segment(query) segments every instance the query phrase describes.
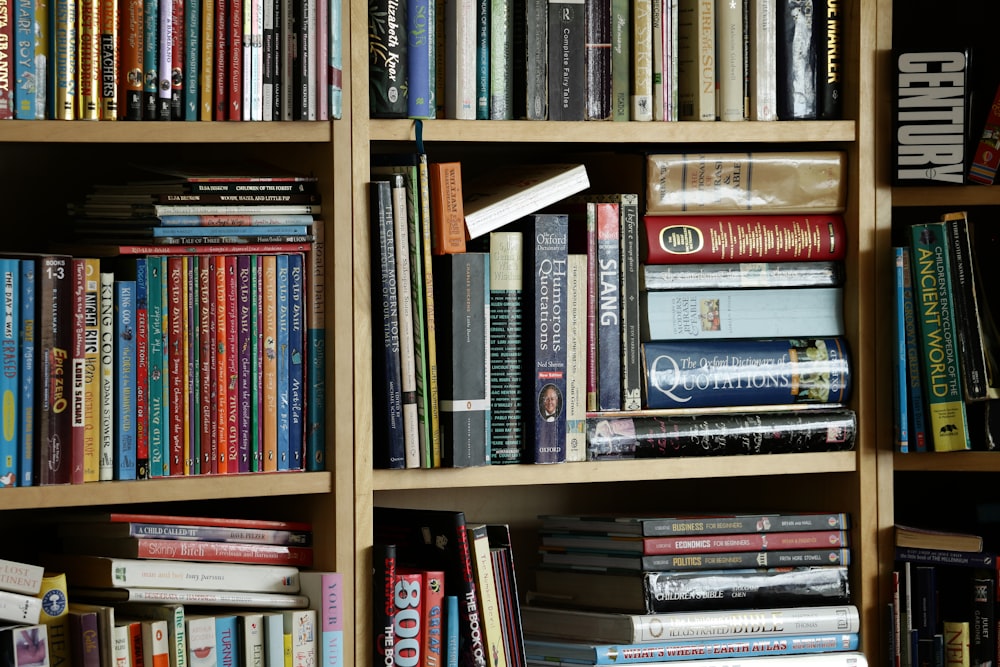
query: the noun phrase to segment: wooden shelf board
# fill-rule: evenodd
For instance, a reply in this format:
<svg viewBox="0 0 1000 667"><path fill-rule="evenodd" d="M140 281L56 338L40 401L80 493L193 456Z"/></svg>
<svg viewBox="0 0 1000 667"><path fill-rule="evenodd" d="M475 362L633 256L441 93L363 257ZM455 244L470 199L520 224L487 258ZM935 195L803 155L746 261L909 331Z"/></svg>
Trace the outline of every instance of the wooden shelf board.
<svg viewBox="0 0 1000 667"><path fill-rule="evenodd" d="M782 143L793 142L850 142L856 139L856 123L852 121L774 122L620 122L475 121L447 120L427 120L423 122L423 140L428 141L523 142L560 143L621 143L696 142L709 143L754 142ZM415 120L382 120L374 119L369 122L371 140L414 141Z"/></svg>
<svg viewBox="0 0 1000 667"><path fill-rule="evenodd" d="M956 208L975 205L1000 205L1000 187L976 185L966 185L964 186L909 187L895 187L892 192L892 205L900 207L945 206Z"/></svg>
<svg viewBox="0 0 1000 667"><path fill-rule="evenodd" d="M950 471L971 472L1000 472L1000 452L972 451L962 452L934 452L922 453L894 454L894 470L899 471L931 471L946 472Z"/></svg>
<svg viewBox="0 0 1000 667"><path fill-rule="evenodd" d="M557 480L559 484L672 479L734 477L817 473L850 472L856 471L856 453L851 451L815 454L783 454L722 457L693 457L655 460L583 462L548 465L527 465L505 466L499 471L496 466L456 469L374 470L373 475L373 490L429 489L467 487L493 487L553 484Z"/></svg>
<svg viewBox="0 0 1000 667"><path fill-rule="evenodd" d="M144 121L140 122L106 121L22 121L12 120L0 123L0 142L9 143L155 143L291 143L330 142L332 134L331 122L179 122Z"/></svg>
<svg viewBox="0 0 1000 667"><path fill-rule="evenodd" d="M238 475L170 477L138 481L97 482L75 485L41 486L0 489L0 510L48 508L144 503L268 496L326 494L332 492L332 472L259 473Z"/></svg>

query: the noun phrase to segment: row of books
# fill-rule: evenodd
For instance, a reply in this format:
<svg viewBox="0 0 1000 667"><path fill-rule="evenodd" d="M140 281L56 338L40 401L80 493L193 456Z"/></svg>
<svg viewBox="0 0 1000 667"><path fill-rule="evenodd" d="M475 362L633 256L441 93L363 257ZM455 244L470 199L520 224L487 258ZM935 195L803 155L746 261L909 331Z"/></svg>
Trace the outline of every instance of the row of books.
<svg viewBox="0 0 1000 667"><path fill-rule="evenodd" d="M21 1L11 5L19 20L3 23L0 34L0 119L119 120L325 120L341 117L341 3L329 0L132 0L123 3L61 0L43 4Z"/></svg>
<svg viewBox="0 0 1000 667"><path fill-rule="evenodd" d="M100 556L102 545L74 539L64 545L69 551L39 555L40 564L0 559L0 617L16 625L18 637L33 640L19 647L14 665L103 664L135 665L164 664L214 666L283 666L288 655L296 667L343 665L343 614L345 610L340 573L273 564L262 550L280 547L290 540L311 545L311 525L302 522L150 514L86 512L64 516L45 526L49 529L73 528L125 536L105 540L107 547L128 540L139 542L146 535L187 548L187 557L169 558L140 554L136 559ZM191 551L200 547L256 547L262 554L247 561L225 555L197 556Z"/></svg>
<svg viewBox="0 0 1000 667"><path fill-rule="evenodd" d="M948 211L935 221L904 226L894 248L895 271L894 316L894 381L896 450L900 452L995 450L998 434L992 423L996 413L998 344L995 316L997 305L992 302L992 252L995 236L975 212Z"/></svg>
<svg viewBox="0 0 1000 667"><path fill-rule="evenodd" d="M931 529L898 524L895 528L895 554L889 622L893 637L891 658L900 666L959 664L980 665L995 664L998 656L996 633L999 628L997 603L998 587L996 553L984 550L983 537L977 534Z"/></svg>
<svg viewBox="0 0 1000 667"><path fill-rule="evenodd" d="M692 0L591 0L584 3L538 0L525 3L477 1L444 6L444 21L432 18L443 9L426 0L410 0L404 3L383 2L369 9L370 114L374 117L485 119L663 121L694 120L779 120L840 119L842 112L841 16L838 6L806 0L755 0L751 2L696 2Z"/></svg>
<svg viewBox="0 0 1000 667"><path fill-rule="evenodd" d="M372 291L382 299L374 311L373 348L377 365L376 402L386 404L384 450L375 455L380 467L455 466L667 455L703 454L706 428L721 443L725 432L758 424L772 436L755 439L755 451L801 451L852 448L855 415L842 407L850 393L850 366L844 336L840 263L846 251L842 189L837 181L842 155L690 156L649 156L650 183L665 194L643 216L637 194L574 194L562 184L583 165L533 165L517 180L516 169L497 169L467 183L453 175L462 165L429 163L427 193L417 188L417 178L372 182ZM801 189L766 192L758 214L725 214L753 197L738 182L745 177L779 180L782 171L795 171ZM695 417L689 411L736 407L752 407L755 415ZM724 173L710 184L686 181L702 162ZM685 416L651 415L649 410L687 409ZM432 310L432 301L462 308ZM504 172L520 189L505 188ZM672 446L662 442L665 433L674 433ZM442 192L452 182L464 189ZM713 453L737 453L733 446Z"/></svg>
<svg viewBox="0 0 1000 667"><path fill-rule="evenodd" d="M843 653L856 654L859 650L859 616L848 591L850 515L840 513L805 513L754 515L723 514L661 515L572 514L539 516L540 559L528 604L522 610L526 636L525 653L535 661L560 660L585 664L633 664L719 657L764 658L780 655ZM855 660L855 655L845 655L838 659Z"/></svg>

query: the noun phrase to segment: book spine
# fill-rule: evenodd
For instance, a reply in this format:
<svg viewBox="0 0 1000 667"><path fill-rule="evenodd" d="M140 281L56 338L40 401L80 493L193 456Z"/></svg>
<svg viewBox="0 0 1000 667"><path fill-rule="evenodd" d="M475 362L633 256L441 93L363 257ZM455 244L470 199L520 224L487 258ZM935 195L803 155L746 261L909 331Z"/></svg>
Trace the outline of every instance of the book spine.
<svg viewBox="0 0 1000 667"><path fill-rule="evenodd" d="M729 338L829 337L844 335L843 306L843 290L839 287L829 288L785 288L750 290L745 289L693 291L684 290L647 292L641 295L644 317L641 322L641 337L643 341L688 340L707 340Z"/></svg>
<svg viewBox="0 0 1000 667"><path fill-rule="evenodd" d="M113 121L119 118L119 87L121 54L120 49L120 27L118 2L114 0L101 0L99 4L100 26L99 53L99 65L100 85L97 96L100 101L100 119ZM129 2L122 5L127 8Z"/></svg>
<svg viewBox="0 0 1000 667"><path fill-rule="evenodd" d="M327 21L328 27L328 36L326 41L328 45L327 63L329 119L341 119L343 111L343 46L340 36L343 30L343 19L340 3L331 0L328 5ZM443 11L432 3L429 19L431 65L434 71L432 82L433 103L430 108L435 109L443 98L437 91L437 79L443 75L444 67L435 65L435 54L440 54L444 32L436 30L436 15Z"/></svg>
<svg viewBox="0 0 1000 667"><path fill-rule="evenodd" d="M212 84L211 88L213 93L212 120L220 121L227 119L228 88L226 80L227 26L226 18L227 12L227 5L225 0L210 0L213 5L213 40L214 45L211 62L212 66Z"/></svg>
<svg viewBox="0 0 1000 667"><path fill-rule="evenodd" d="M525 60L525 102L524 117L529 120L546 120L548 116L547 56L548 48L548 0L524 0L523 5L518 4L519 10L524 12L523 20L519 15L518 20L523 21Z"/></svg>
<svg viewBox="0 0 1000 667"><path fill-rule="evenodd" d="M632 46L630 34L630 28L632 24L632 3L627 0L611 0L611 45L611 119L617 121L627 121L631 119L630 84L630 75L632 68Z"/></svg>
<svg viewBox="0 0 1000 667"><path fill-rule="evenodd" d="M731 571L724 574L689 572L649 572L644 574L648 613L705 609L705 596L711 596L713 608L769 607L826 604L844 604L848 602L848 566L827 566L757 571Z"/></svg>
<svg viewBox="0 0 1000 667"><path fill-rule="evenodd" d="M269 545L309 546L311 542L311 534L305 531L294 531L271 529L224 527L171 524L157 524L137 522L128 522L127 535L137 538L210 542L225 542L245 544Z"/></svg>
<svg viewBox="0 0 1000 667"><path fill-rule="evenodd" d="M813 260L804 262L752 262L724 264L674 264L640 265L638 289L646 291L692 289L723 289L769 287L834 287L843 285L844 275L842 263L834 261Z"/></svg>
<svg viewBox="0 0 1000 667"><path fill-rule="evenodd" d="M343 575L338 572L314 572L309 574L299 573L304 592L309 591L310 605L316 610L318 629L318 664L322 667L341 667L344 663L343 629L344 619ZM443 578L438 578L437 583L437 590L443 593ZM309 583L313 584L313 588L306 588ZM434 622L432 618L428 625Z"/></svg>
<svg viewBox="0 0 1000 667"><path fill-rule="evenodd" d="M18 423L20 416L21 385L21 359L18 352L19 346L21 309L19 304L20 292L21 269L19 260L12 258L0 259L0 287L3 299L0 314L0 351L2 358L0 365L0 399L5 407L0 419L0 487L13 487L19 485L18 470L19 461L18 448ZM0 587L5 588L0 575Z"/></svg>
<svg viewBox="0 0 1000 667"><path fill-rule="evenodd" d="M705 536L693 539L688 536L644 538L643 543L644 554L651 555L693 553L697 554L729 552L810 549L818 549L848 546L848 532L840 530L818 530L816 531L794 531L775 533L752 533Z"/></svg>
<svg viewBox="0 0 1000 667"><path fill-rule="evenodd" d="M563 76L548 78L548 119L558 121L584 120L586 116L585 27L585 0L549 0L548 15L548 35L561 35L562 39L549 39L548 54L549 68L552 72L552 63L556 63Z"/></svg>
<svg viewBox="0 0 1000 667"><path fill-rule="evenodd" d="M0 590L0 620L23 624L35 624L39 622L42 605L42 600L36 596Z"/></svg>
<svg viewBox="0 0 1000 667"><path fill-rule="evenodd" d="M36 119L37 105L37 95L35 89L35 80L37 68L34 58L34 22L35 10L34 3L27 0L16 0L12 5L16 15L16 21L11 21L14 25L13 39L14 49L13 63L14 83L12 105L13 117L19 119ZM44 108L41 113L44 119Z"/></svg>
<svg viewBox="0 0 1000 667"><path fill-rule="evenodd" d="M408 95L406 87L406 75L408 66L407 31L407 6L405 2L392 2L388 0L379 0L369 13L369 106L371 118L406 118L408 109Z"/></svg>
<svg viewBox="0 0 1000 667"><path fill-rule="evenodd" d="M996 576L994 570L984 570L977 573L971 580L972 596L972 615L970 621L970 665L977 665L981 667L995 663L996 645L995 631L996 627L996 613L995 609L996 587Z"/></svg>
<svg viewBox="0 0 1000 667"><path fill-rule="evenodd" d="M843 217L837 214L800 215L790 214L717 216L708 215L692 216L647 214L644 218L644 233L641 258L646 264L691 263L735 263L753 261L785 261L842 260L846 254L846 238ZM743 239L760 239L773 238L773 243L743 243Z"/></svg>
<svg viewBox="0 0 1000 667"><path fill-rule="evenodd" d="M289 565L308 568L313 564L313 552L311 547L283 545L253 544L199 540L188 540L149 538L136 538L129 543L134 544L137 558L182 561L277 565Z"/></svg>
<svg viewBox="0 0 1000 667"><path fill-rule="evenodd" d="M596 216L588 215L586 221L587 279L587 289L586 376L587 408L589 412L598 410L599 372L599 361L598 352L599 338L598 334L599 326L599 320L598 311L599 307L598 272L598 244Z"/></svg>
<svg viewBox="0 0 1000 667"><path fill-rule="evenodd" d="M115 422L113 456L115 464L115 479L128 480L137 478L136 401L136 305L135 298L136 282L131 280L117 280L115 284L115 326L113 339L115 349L116 385L113 389Z"/></svg>
<svg viewBox="0 0 1000 667"><path fill-rule="evenodd" d="M586 351L587 289L587 255L571 253L568 257L567 268L567 335L566 416L567 424L566 461L586 461L586 414L587 410L586 387L587 356Z"/></svg>
<svg viewBox="0 0 1000 667"><path fill-rule="evenodd" d="M306 300L305 347L306 363L303 369L306 383L305 412L306 468L311 471L325 470L325 418L326 396L325 375L326 371L325 292L326 287L325 274L325 236L323 218L318 218L314 223L314 242L305 254L306 292L303 298ZM257 299L252 299L251 304L257 303ZM252 344L257 340L252 338Z"/></svg>
<svg viewBox="0 0 1000 667"><path fill-rule="evenodd" d="M910 419L909 428L909 437L914 452L926 452L928 448L923 388L921 373L920 353L917 336L916 309L913 295L911 257L909 246L903 248L903 270L902 281L906 358L907 392L906 397Z"/></svg>
<svg viewBox="0 0 1000 667"><path fill-rule="evenodd" d="M291 654L293 667L310 667L316 664L317 650L317 610L311 609L290 610L283 612L286 620L294 629L292 633L292 645Z"/></svg>
<svg viewBox="0 0 1000 667"><path fill-rule="evenodd" d="M185 75L184 68L186 54L185 31L185 5L192 4L189 0L171 0L171 38L170 59L169 112L169 120L184 120L183 89Z"/></svg>
<svg viewBox="0 0 1000 667"><path fill-rule="evenodd" d="M633 17L631 34L632 58L632 66L630 80L631 119L637 121L653 121L653 55L652 32L652 0L635 0L633 7Z"/></svg>
<svg viewBox="0 0 1000 667"><path fill-rule="evenodd" d="M219 590L253 592L296 593L298 589L298 569L294 566L269 565L266 569L246 564L197 562L193 561L178 562L158 559L139 560L135 559L68 556L69 559L98 558L99 568L109 568L114 570L116 579L108 582L115 588L147 587L162 588L163 582L169 580L184 581L187 588L195 590ZM82 572L76 572L78 585L87 585L87 579ZM73 578L75 564L63 563L71 566L65 569L68 577Z"/></svg>
<svg viewBox="0 0 1000 667"><path fill-rule="evenodd" d="M45 601L41 608L38 620L46 626L49 645L49 654L50 664L55 665L70 664L69 620L68 613L67 579L65 573L59 572L48 572L43 577L41 588L37 594L40 599Z"/></svg>
<svg viewBox="0 0 1000 667"><path fill-rule="evenodd" d="M44 568L35 564L4 559L0 559L0 587L6 591L28 595L35 595L41 590L44 573Z"/></svg>
<svg viewBox="0 0 1000 667"><path fill-rule="evenodd" d="M607 460L653 458L694 455L699 456L746 454L841 451L854 449L858 421L853 411L841 409L759 413L680 416L602 418L588 419L588 460ZM740 442L731 434L752 433L750 441ZM718 435L707 446L703 440L708 433Z"/></svg>
<svg viewBox="0 0 1000 667"><path fill-rule="evenodd" d="M84 329L82 369L83 375L83 421L84 481L99 481L101 472L101 449L103 437L101 431L101 370L100 366L101 336L101 289L100 262L95 258L85 258L84 263Z"/></svg>
<svg viewBox="0 0 1000 667"><path fill-rule="evenodd" d="M727 0L716 0L716 30L718 54L718 118L723 121L741 121L746 119L744 104L743 9L742 2L731 2Z"/></svg>
<svg viewBox="0 0 1000 667"><path fill-rule="evenodd" d="M611 3L603 0L586 0L584 8L584 18L585 32L584 36L585 106L585 120L609 120L612 116L612 13Z"/></svg>
<svg viewBox="0 0 1000 667"><path fill-rule="evenodd" d="M408 569L398 568L394 580L392 597L394 608L393 615L394 653L395 663L401 665L407 664L418 665L422 663L423 641L423 627L426 620L423 614L423 572Z"/></svg>
<svg viewBox="0 0 1000 667"><path fill-rule="evenodd" d="M905 271L909 270L908 264L903 261L907 251L906 247L894 246L894 275L893 324L894 347L893 362L894 436L896 451L902 453L910 453L910 437L909 426L910 420L907 369L905 309L906 294L903 287Z"/></svg>
<svg viewBox="0 0 1000 667"><path fill-rule="evenodd" d="M199 91L201 72L200 59L203 48L201 42L203 35L201 23L203 12L203 4L211 5L211 0L187 0L184 4L184 27L183 82L181 91L182 119L188 121L194 121L199 120L200 109L199 102ZM211 71L208 66L210 59L206 61L205 69Z"/></svg>
<svg viewBox="0 0 1000 667"><path fill-rule="evenodd" d="M101 667L101 646L95 639L98 635L98 619L96 611L82 611L71 607L69 611L69 626L71 646L71 654L72 664L81 667Z"/></svg>
<svg viewBox="0 0 1000 667"><path fill-rule="evenodd" d="M995 179L997 167L1000 163L1000 154L993 149L992 140L1000 127L1000 86L998 86L984 124L983 130L977 143L975 151L972 157L967 176L969 182L987 185L992 185Z"/></svg>
<svg viewBox="0 0 1000 667"><path fill-rule="evenodd" d="M750 94L751 104L749 112L750 120L761 121L770 121L777 120L777 74L776 70L777 56L776 0L752 0L750 25L753 25L753 36L750 42Z"/></svg>
<svg viewBox="0 0 1000 667"><path fill-rule="evenodd" d="M795 339L753 339L713 342L659 340L643 344L644 372L644 407L654 409L681 407L687 408L744 405L826 404L847 402L851 391L851 362L844 339L837 337ZM699 363L701 359L716 359L712 365ZM725 360L719 355L724 347Z"/></svg>
<svg viewBox="0 0 1000 667"><path fill-rule="evenodd" d="M87 339L85 322L87 314L86 273L86 262L84 258L72 257L70 261L71 281L71 311L72 327L69 359L70 427L70 482L76 484L88 481L84 470L92 465L95 474L97 469L96 447L88 447L85 443L87 431L86 427L85 374Z"/></svg>
<svg viewBox="0 0 1000 667"><path fill-rule="evenodd" d="M515 3L511 0L491 0L489 18L490 22L489 33L490 44L489 49L490 66L489 77L489 120L514 120L513 91L513 73L508 66L512 59L513 43L513 15Z"/></svg>
<svg viewBox="0 0 1000 667"><path fill-rule="evenodd" d="M77 12L78 20L74 42L77 53L77 64L75 92L76 98L76 120L99 120L101 112L100 88L101 84L100 59L100 35L101 31L100 4L97 0L83 0L77 3Z"/></svg>
<svg viewBox="0 0 1000 667"><path fill-rule="evenodd" d="M916 318L919 332L922 378L925 389L924 396L928 409L929 438L935 451L967 450L971 448L964 401L962 396L958 356L955 337L954 305L950 273L950 260L947 247L947 231L943 222L911 226L910 230L912 267L915 303L919 304Z"/></svg>
<svg viewBox="0 0 1000 667"><path fill-rule="evenodd" d="M168 324L166 345L169 349L169 363L167 367L167 396L165 400L169 407L169 416L166 447L168 454L165 472L172 476L185 475L186 459L184 447L185 415L183 409L184 396L186 392L184 377L184 338L187 334L185 324L186 312L183 306L183 296L184 284L182 274L184 257L172 256L167 259L167 268L166 279L168 292L167 307L167 318Z"/></svg>
<svg viewBox="0 0 1000 667"><path fill-rule="evenodd" d="M432 263L432 226L431 193L429 166L426 154L420 153L418 157L417 179L419 196L422 263L423 267L424 316L425 320L427 368L427 385L429 389L429 402L431 437L432 467L441 467L441 437L438 376L439 378L437 344L433 270ZM325 374L325 368L318 369L320 375Z"/></svg>
<svg viewBox="0 0 1000 667"><path fill-rule="evenodd" d="M532 425L533 437L531 449L534 463L555 463L565 461L566 427L565 400L566 384L566 267L568 252L568 216L561 214L535 214L529 221L525 248L531 252L531 261L525 261L526 280L535 286L528 296L529 303L526 311L531 318L530 328L533 332L530 354L526 364L531 399L525 403L525 423Z"/></svg>
<svg viewBox="0 0 1000 667"><path fill-rule="evenodd" d="M143 59L142 78L143 84L142 105L142 120L157 120L157 103L159 78L158 74L160 42L158 37L159 31L159 0L144 0L143 11Z"/></svg>
<svg viewBox="0 0 1000 667"><path fill-rule="evenodd" d="M778 39L777 58L777 75L779 84L777 89L778 117L782 120L813 120L817 118L817 96L818 54L819 41L814 18L816 7L814 0L779 0L776 6L776 23Z"/></svg>
<svg viewBox="0 0 1000 667"><path fill-rule="evenodd" d="M263 452L264 472L276 471L278 463L277 458L277 349L276 345L277 333L277 261L275 255L264 255L262 265L262 296L264 345L262 369L263 377L263 418L262 422L263 438Z"/></svg>
<svg viewBox="0 0 1000 667"><path fill-rule="evenodd" d="M445 652L445 615L444 572L437 570L423 570L424 584L422 593L424 609L423 664L429 667L443 667Z"/></svg>
<svg viewBox="0 0 1000 667"><path fill-rule="evenodd" d="M376 543L373 547L372 561L373 619L373 664L395 664L394 646L395 642L394 617L395 613L394 594L396 571L396 546L392 544L380 544Z"/></svg>
<svg viewBox="0 0 1000 667"><path fill-rule="evenodd" d="M817 36L817 118L821 120L841 120L843 112L843 22L840 3L836 2L818 3L814 10L815 28Z"/></svg>
<svg viewBox="0 0 1000 667"><path fill-rule="evenodd" d="M640 236L638 195L622 194L619 203L620 227L620 277L622 365L621 381L622 389L622 407L626 410L638 410L641 406L640 313L640 294L638 285Z"/></svg>
<svg viewBox="0 0 1000 667"><path fill-rule="evenodd" d="M147 395L148 415L148 477L160 477L164 475L163 454L165 407L163 400L163 379L165 369L163 365L163 328L162 273L165 263L165 258L152 256L146 259L147 268L148 350L148 391Z"/></svg>
<svg viewBox="0 0 1000 667"><path fill-rule="evenodd" d="M244 84L243 75L243 12L244 2L250 0L229 0L225 4L226 40L228 59L224 62L225 69L227 96L227 109L226 120L242 121L244 108L243 99L244 85L250 86L249 81Z"/></svg>
<svg viewBox="0 0 1000 667"><path fill-rule="evenodd" d="M433 106L434 97L432 89L431 70L430 66L433 56L431 49L431 39L433 3L423 0L408 0L406 12L408 45L407 43L407 116L411 118L434 118L436 111Z"/></svg>
<svg viewBox="0 0 1000 667"><path fill-rule="evenodd" d="M34 260L21 259L21 288L20 297L21 319L20 344L21 352L20 421L18 431L18 486L33 486L36 482L36 467L34 457L35 443L36 377L39 366L37 355L37 336L36 291L40 280L36 275L36 264Z"/></svg>
<svg viewBox="0 0 1000 667"><path fill-rule="evenodd" d="M215 257L208 256L200 258L198 268L198 297L197 301L198 315L198 340L200 346L197 375L199 386L199 409L197 421L200 429L199 436L201 447L201 473L218 473L218 457L216 432L212 421L215 408L213 393L215 389L217 367L213 368L213 360L216 360L214 339L215 325L215 314L213 310L214 293Z"/></svg>
<svg viewBox="0 0 1000 667"><path fill-rule="evenodd" d="M134 333L135 359L135 441L136 445L135 479L146 479L149 475L149 390L148 386L149 368L149 355L148 351L149 331L148 288L148 268L146 258L138 258L135 263L136 270L135 305L135 329Z"/></svg>
<svg viewBox="0 0 1000 667"><path fill-rule="evenodd" d="M524 258L523 233L518 231L491 232L490 241L490 346L490 358L491 464L520 463L524 461L524 429L521 388L523 379L523 262Z"/></svg>
<svg viewBox="0 0 1000 667"><path fill-rule="evenodd" d="M388 181L373 181L371 185L372 253L372 274L376 279L373 289L375 303L382 306L373 309L373 374L383 399L375 405L384 405L384 411L375 422L379 429L378 441L384 442L385 446L376 448L375 461L377 466L383 468L405 468L405 449L402 421L402 395L400 384L398 341L399 320L398 316L396 268L393 252L394 232L392 223L390 187Z"/></svg>
<svg viewBox="0 0 1000 667"><path fill-rule="evenodd" d="M109 271L100 272L99 325L100 330L99 355L99 424L98 428L99 440L99 476L101 481L113 480L115 476L115 460L114 451L116 434L114 424L115 398L115 324L115 275Z"/></svg>
<svg viewBox="0 0 1000 667"><path fill-rule="evenodd" d="M942 622L945 663L948 667L967 667L971 664L970 653L970 625L968 621L956 621L952 620Z"/></svg>
<svg viewBox="0 0 1000 667"><path fill-rule="evenodd" d="M430 183L432 202L431 210L433 226L433 255L439 255L466 252L461 168L461 162L448 162L446 163L430 163Z"/></svg>
<svg viewBox="0 0 1000 667"><path fill-rule="evenodd" d="M678 116L680 120L711 121L716 120L715 41L715 31L716 19L714 2L707 0L680 0L678 7L678 57L679 103Z"/></svg>
<svg viewBox="0 0 1000 667"><path fill-rule="evenodd" d="M173 64L174 36L173 25L173 0L158 0L157 35L158 44L157 53L157 71L155 113L155 120L164 121L171 121L171 75Z"/></svg>
<svg viewBox="0 0 1000 667"><path fill-rule="evenodd" d="M445 39L445 117L453 119L471 120L476 118L476 85L475 74L476 52L476 21L475 2L470 0L445 4L445 34L455 39Z"/></svg>
<svg viewBox="0 0 1000 667"><path fill-rule="evenodd" d="M120 120L138 121L143 119L143 104L144 10L144 0L128 0L119 9L120 64L117 82L119 86L118 112Z"/></svg>
<svg viewBox="0 0 1000 667"><path fill-rule="evenodd" d="M960 369L962 376L962 392L966 401L985 400L988 396L988 380L986 359L984 350L987 345L983 338L980 313L977 303L976 285L968 218L964 212L944 214L941 219L946 223L947 239L952 286Z"/></svg>
<svg viewBox="0 0 1000 667"><path fill-rule="evenodd" d="M663 43L664 28L663 21L663 13L665 2L661 0L654 0L651 4L651 24L652 46L651 58L652 68L652 120L661 121L666 120L664 106L664 100Z"/></svg>
<svg viewBox="0 0 1000 667"><path fill-rule="evenodd" d="M481 524L468 527L467 531L473 571L476 581L476 589L480 604L482 626L488 667L498 667L508 664L503 637L502 621L499 605L498 593L494 576L489 540L486 525Z"/></svg>
<svg viewBox="0 0 1000 667"><path fill-rule="evenodd" d="M289 342L289 314L288 255L281 254L276 257L277 297L277 385L278 389L277 434L278 469L283 471L289 469L289 396L288 392ZM235 421L230 417L231 429L235 426Z"/></svg>
<svg viewBox="0 0 1000 667"><path fill-rule="evenodd" d="M620 410L622 406L622 335L623 331L621 320L622 307L620 283L621 277L620 263L621 259L619 214L617 205L606 203L587 203L588 217L592 209L596 222L597 244L597 290L598 294L597 331L599 376L598 381L598 410Z"/></svg>
<svg viewBox="0 0 1000 667"><path fill-rule="evenodd" d="M794 213L841 213L845 205L845 154L840 151L816 151L807 152L777 151L738 153L650 153L646 159L646 213L653 215L691 213L701 215L761 212L765 214ZM783 185L789 178L796 183L794 189ZM710 180L705 178L706 173L713 175Z"/></svg>
<svg viewBox="0 0 1000 667"><path fill-rule="evenodd" d="M489 325L489 254L467 252L438 258L440 270L435 273L443 278L435 283L440 290L437 301L454 304L451 312L444 314L441 331L447 333L443 340L450 340L449 349L443 350L439 379L440 409L442 421L442 465L450 467L466 467L483 465L490 461L490 424Z"/></svg>
<svg viewBox="0 0 1000 667"><path fill-rule="evenodd" d="M304 451L305 396L303 367L305 318L303 305L305 284L304 269L304 257L300 254L289 255L289 357L288 370L289 402L289 468L293 470L305 470ZM249 373L241 370L241 384L247 376L246 394L249 395ZM241 433L249 427L249 409L247 409L245 426L241 415ZM249 358L247 358L245 371L249 371ZM246 342L241 340L241 355Z"/></svg>
<svg viewBox="0 0 1000 667"><path fill-rule="evenodd" d="M762 568L844 565L850 565L850 550L827 548L822 549L787 550L775 551L702 553L668 556L653 555L641 557L641 567L645 570L692 570L751 568Z"/></svg>

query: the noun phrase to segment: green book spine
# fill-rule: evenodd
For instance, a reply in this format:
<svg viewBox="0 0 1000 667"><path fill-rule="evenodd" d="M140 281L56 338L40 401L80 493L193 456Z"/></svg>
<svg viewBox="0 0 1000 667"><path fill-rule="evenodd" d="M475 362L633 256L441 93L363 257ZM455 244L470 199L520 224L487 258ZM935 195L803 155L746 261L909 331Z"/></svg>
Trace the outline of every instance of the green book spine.
<svg viewBox="0 0 1000 667"><path fill-rule="evenodd" d="M971 449L962 389L955 329L954 311L948 251L948 233L943 221L911 226L911 234L913 278L920 344L921 362L932 442L935 451L957 451Z"/></svg>
<svg viewBox="0 0 1000 667"><path fill-rule="evenodd" d="M612 49L611 62L612 84L612 121L630 121L630 73L632 68L631 55L631 0L611 0L611 45Z"/></svg>

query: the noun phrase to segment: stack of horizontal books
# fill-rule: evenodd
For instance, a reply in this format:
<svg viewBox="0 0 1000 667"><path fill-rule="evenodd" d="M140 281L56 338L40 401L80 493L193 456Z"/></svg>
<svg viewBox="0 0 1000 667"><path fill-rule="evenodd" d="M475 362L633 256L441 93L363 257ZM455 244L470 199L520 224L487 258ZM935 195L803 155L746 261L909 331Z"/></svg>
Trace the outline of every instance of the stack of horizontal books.
<svg viewBox="0 0 1000 667"><path fill-rule="evenodd" d="M848 589L849 543L849 514L776 513L759 515L736 514L642 517L607 515L546 515L541 517L540 558L535 587L522 610L528 659L602 664L612 660L632 662L720 657L770 658L788 654L830 654L825 661L815 657L816 665L865 665L858 651L859 620Z"/></svg>
<svg viewBox="0 0 1000 667"><path fill-rule="evenodd" d="M42 592L44 568L37 563L0 559L0 663L20 667L47 667L51 662L49 656L48 626L42 622Z"/></svg>

